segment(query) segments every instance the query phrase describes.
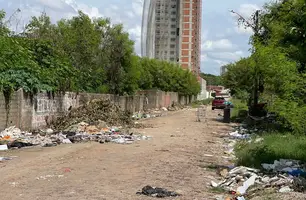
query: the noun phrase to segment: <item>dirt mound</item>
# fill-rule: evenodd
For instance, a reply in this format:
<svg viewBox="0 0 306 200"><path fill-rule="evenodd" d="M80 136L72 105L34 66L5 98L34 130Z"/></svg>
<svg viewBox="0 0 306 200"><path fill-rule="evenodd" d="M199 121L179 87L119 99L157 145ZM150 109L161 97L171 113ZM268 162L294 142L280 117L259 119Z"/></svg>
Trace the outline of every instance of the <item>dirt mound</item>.
<svg viewBox="0 0 306 200"><path fill-rule="evenodd" d="M71 110L68 114L58 117L56 121L53 124L53 128L59 130L64 130L70 126L81 122L85 122L89 124L94 124L100 121L104 121L107 125L111 126L122 125L132 125L133 123L132 117L132 113L128 111L122 111L119 106L115 105L114 103L109 100L103 99L99 99L97 100L93 100L82 106Z"/></svg>

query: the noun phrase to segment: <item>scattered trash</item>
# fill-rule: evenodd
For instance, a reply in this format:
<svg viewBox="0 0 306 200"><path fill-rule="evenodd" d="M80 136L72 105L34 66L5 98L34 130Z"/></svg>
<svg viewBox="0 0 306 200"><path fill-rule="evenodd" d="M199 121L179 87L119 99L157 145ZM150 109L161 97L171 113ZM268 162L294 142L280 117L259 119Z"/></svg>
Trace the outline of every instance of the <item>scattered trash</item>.
<svg viewBox="0 0 306 200"><path fill-rule="evenodd" d="M55 146L59 144L68 144L93 141L101 143L105 143L110 142L121 144L131 144L136 141L145 140L150 140L152 137L134 133L130 132L129 129L125 129L121 127L115 127L117 126L109 127L105 127L105 124L101 125L94 126L84 122L80 122L82 123L72 125L66 129L69 131L64 131L57 133L42 135L38 133L36 135L33 133L23 132L16 128L11 127L1 132L1 136L4 131L3 135L13 135L13 139L6 141L6 145L0 145L0 150L5 150L13 148L22 148L36 146L47 147L51 147ZM15 132L13 134L9 133L11 129Z"/></svg>
<svg viewBox="0 0 306 200"><path fill-rule="evenodd" d="M278 172L285 172L293 176L302 176L306 177L306 172L301 168L303 168L300 162L300 161L295 160L281 159L279 160L275 160L273 164L271 164L263 163L262 166L265 170L269 171Z"/></svg>
<svg viewBox="0 0 306 200"><path fill-rule="evenodd" d="M243 181L243 186L238 187L237 189L237 193L242 194L242 195L245 194L249 187L254 185L255 183L255 181L258 176L255 174L253 175L248 179L244 182Z"/></svg>
<svg viewBox="0 0 306 200"><path fill-rule="evenodd" d="M148 185L148 186L143 187L141 192L137 192L136 194L140 194L148 196L160 198L171 197L181 196L181 194L179 194L173 191L168 191L168 190L163 188L153 187Z"/></svg>
<svg viewBox="0 0 306 200"><path fill-rule="evenodd" d="M223 177L223 180L217 183L213 181L211 182L211 186L215 188L221 188L232 193L233 196L235 196L234 200L245 200L244 195L248 195L248 190L252 190L251 187L255 186L256 189L273 188L277 191L281 193L291 192L295 191L298 192L302 192L306 191L306 165L297 160L282 159L276 160L271 164L265 163L262 164L262 170L250 168L242 166L236 167L230 170L223 168L217 172ZM229 137L225 139L226 143L224 146L226 150L224 153L227 154L229 159L235 159L235 155L234 148L238 140L245 140L248 142L260 143L264 139L259 137L255 134L259 131L256 129L252 130L248 130L242 127L238 127L236 131L229 133Z"/></svg>
<svg viewBox="0 0 306 200"><path fill-rule="evenodd" d="M283 187L278 191L281 193L292 192L293 191L289 186L285 186Z"/></svg>
<svg viewBox="0 0 306 200"><path fill-rule="evenodd" d="M9 184L13 187L15 187L19 184L16 182L11 182Z"/></svg>
<svg viewBox="0 0 306 200"><path fill-rule="evenodd" d="M8 146L6 144L4 145L0 145L0 151L3 151L8 150Z"/></svg>
<svg viewBox="0 0 306 200"><path fill-rule="evenodd" d="M0 157L0 161L4 161L11 160L13 159L10 157Z"/></svg>
<svg viewBox="0 0 306 200"><path fill-rule="evenodd" d="M65 176L63 175L44 175L46 176L40 176L35 178L38 180L46 180L50 178L55 178L53 177L61 178Z"/></svg>

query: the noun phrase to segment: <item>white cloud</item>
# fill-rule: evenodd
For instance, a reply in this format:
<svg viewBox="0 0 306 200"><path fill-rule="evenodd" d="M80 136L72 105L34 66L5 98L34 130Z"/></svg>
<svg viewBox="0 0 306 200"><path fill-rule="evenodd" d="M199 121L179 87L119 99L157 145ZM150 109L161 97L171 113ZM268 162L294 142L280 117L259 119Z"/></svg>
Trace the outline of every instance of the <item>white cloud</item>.
<svg viewBox="0 0 306 200"><path fill-rule="evenodd" d="M207 54L201 54L201 62L203 62L207 61L208 57Z"/></svg>
<svg viewBox="0 0 306 200"><path fill-rule="evenodd" d="M226 62L221 60L212 60L218 64L218 65L223 66L229 63L230 62Z"/></svg>
<svg viewBox="0 0 306 200"><path fill-rule="evenodd" d="M201 47L202 51L207 51L224 50L230 50L235 49L235 45L233 45L233 44L230 40L226 39L222 39L213 41L212 40L202 41L202 43Z"/></svg>
<svg viewBox="0 0 306 200"><path fill-rule="evenodd" d="M241 25L237 26L234 28L235 32L239 34L243 34L251 36L253 33L253 32L252 28L248 27L240 26Z"/></svg>
<svg viewBox="0 0 306 200"><path fill-rule="evenodd" d="M243 55L242 51L238 51L234 52L210 52L209 51L208 56L214 59L230 61L234 61L239 60L242 56L243 58Z"/></svg>
<svg viewBox="0 0 306 200"><path fill-rule="evenodd" d="M257 10L260 10L260 7L258 5L254 4L244 4L240 5L240 6L238 10L239 14L241 14L243 17L250 18L253 13Z"/></svg>
<svg viewBox="0 0 306 200"><path fill-rule="evenodd" d="M89 6L85 4L77 4L76 9L76 10L80 10L84 12L86 14L91 18L96 18L103 17L103 16L100 12L98 8L96 7Z"/></svg>

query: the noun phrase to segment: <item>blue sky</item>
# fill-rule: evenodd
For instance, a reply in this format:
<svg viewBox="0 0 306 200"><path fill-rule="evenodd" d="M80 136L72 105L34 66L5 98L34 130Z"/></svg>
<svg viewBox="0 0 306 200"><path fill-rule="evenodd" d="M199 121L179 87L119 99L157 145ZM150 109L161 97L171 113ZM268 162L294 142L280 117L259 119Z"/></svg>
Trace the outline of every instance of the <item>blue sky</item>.
<svg viewBox="0 0 306 200"><path fill-rule="evenodd" d="M250 47L248 43L251 30L237 26L236 17L228 11L234 10L245 16L250 16L254 10L259 9L267 0L203 0L202 23L202 30L201 71L206 73L219 74L222 65L238 60L242 57L249 56L248 50ZM122 23L127 31L129 32L132 39L135 40L135 51L140 54L141 19L142 11L142 5L144 0L9 0L0 0L0 7L6 10L9 17L17 8L21 8L21 12L13 17L11 21L12 28L16 30L16 23L20 27L25 25L33 15L38 15L45 10L54 22L62 18L68 18L76 15L77 10L81 10L92 17L110 17L113 23Z"/></svg>

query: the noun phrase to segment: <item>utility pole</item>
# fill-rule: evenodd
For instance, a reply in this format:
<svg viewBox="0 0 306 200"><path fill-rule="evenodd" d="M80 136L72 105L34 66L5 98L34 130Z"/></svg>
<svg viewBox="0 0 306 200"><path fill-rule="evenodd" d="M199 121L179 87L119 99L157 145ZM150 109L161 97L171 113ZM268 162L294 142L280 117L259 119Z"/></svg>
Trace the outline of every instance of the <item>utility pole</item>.
<svg viewBox="0 0 306 200"><path fill-rule="evenodd" d="M259 26L259 14L260 10L256 10L254 14L252 15L251 20L248 20L246 19L238 13L232 10L229 12L236 14L238 17L238 23L242 24L246 27L248 27L252 29L254 34L254 43L256 44L258 39L260 29ZM253 105L257 105L259 100L259 91L260 73L258 69L258 62L256 54L255 54L254 58L255 64L255 75L254 82L253 101ZM253 53L257 52L256 51L256 46L255 44L254 46Z"/></svg>

